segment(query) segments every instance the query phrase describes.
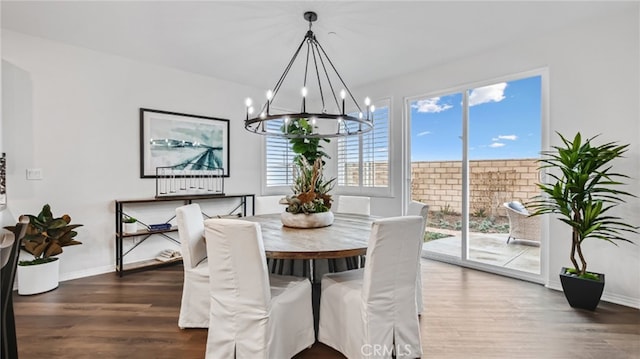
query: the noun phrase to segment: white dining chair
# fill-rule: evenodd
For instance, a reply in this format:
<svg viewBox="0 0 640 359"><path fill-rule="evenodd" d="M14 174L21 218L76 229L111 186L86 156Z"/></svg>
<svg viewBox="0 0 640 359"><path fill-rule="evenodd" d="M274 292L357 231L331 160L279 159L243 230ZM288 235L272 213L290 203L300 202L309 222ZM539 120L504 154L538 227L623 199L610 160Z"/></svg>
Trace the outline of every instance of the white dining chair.
<svg viewBox="0 0 640 359"><path fill-rule="evenodd" d="M204 221L200 206L196 203L176 208L176 219L178 227L178 234L181 244L181 252L183 261L184 275L183 290L178 325L181 329L188 328L207 328L209 324L209 271L207 261L206 245L204 239Z"/></svg>
<svg viewBox="0 0 640 359"><path fill-rule="evenodd" d="M255 215L270 214L281 213L285 211L286 206L279 203L281 199L285 197L284 195L280 195L276 196L259 196L255 197Z"/></svg>
<svg viewBox="0 0 640 359"><path fill-rule="evenodd" d="M336 213L355 214L370 216L370 197L358 196L341 195L338 196ZM332 272L341 271L352 268L360 263L364 263L364 257L354 257L341 260L330 259L327 263L327 271ZM319 266L320 269L322 273L322 266Z"/></svg>
<svg viewBox="0 0 640 359"><path fill-rule="evenodd" d="M339 213L346 213L366 215L370 215L370 197L359 196L355 196L339 195L338 200L336 212Z"/></svg>
<svg viewBox="0 0 640 359"><path fill-rule="evenodd" d="M308 264L306 261L301 261L290 259L268 259L267 264L272 273L282 274L297 275L303 273L304 269ZM285 205L279 203L281 199L285 197L284 195L279 195L275 196L261 196L255 197L255 215L277 214L285 211L286 207Z"/></svg>
<svg viewBox="0 0 640 359"><path fill-rule="evenodd" d="M339 351L348 358L370 357L375 358L391 358L392 354L399 358L419 358L422 354L418 317L416 313L416 278L421 242L419 236L423 220L421 216L401 216L377 220L373 222L367 250L367 262L364 268L342 272L326 274L321 283L320 314L318 340L323 343Z"/></svg>
<svg viewBox="0 0 640 359"><path fill-rule="evenodd" d="M427 204L417 201L411 201L408 206L406 214L411 215L421 216L423 219L423 224L422 229L420 235L421 243L424 243L425 229L427 224L428 218L428 211L429 207ZM418 264L418 269L416 281L416 303L418 315L422 313L423 309L422 286L421 266L421 262L419 259ZM422 251L422 244L419 249L420 254Z"/></svg>
<svg viewBox="0 0 640 359"><path fill-rule="evenodd" d="M210 325L208 331L206 350L206 358L212 359L225 358L291 358L300 351L311 346L315 340L313 323L311 284L307 278L301 277L270 275L267 270L265 254L260 224L238 219L207 219L205 223L205 235L209 261L210 287Z"/></svg>

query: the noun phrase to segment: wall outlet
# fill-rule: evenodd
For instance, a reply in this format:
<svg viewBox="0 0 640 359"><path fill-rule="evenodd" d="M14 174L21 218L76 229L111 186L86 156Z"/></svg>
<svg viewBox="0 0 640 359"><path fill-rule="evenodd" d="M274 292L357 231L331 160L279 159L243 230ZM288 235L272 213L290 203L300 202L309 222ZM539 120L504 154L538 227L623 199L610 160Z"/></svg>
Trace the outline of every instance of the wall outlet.
<svg viewBox="0 0 640 359"><path fill-rule="evenodd" d="M32 168L26 170L26 179L29 180L42 180L43 178L43 170L40 168Z"/></svg>

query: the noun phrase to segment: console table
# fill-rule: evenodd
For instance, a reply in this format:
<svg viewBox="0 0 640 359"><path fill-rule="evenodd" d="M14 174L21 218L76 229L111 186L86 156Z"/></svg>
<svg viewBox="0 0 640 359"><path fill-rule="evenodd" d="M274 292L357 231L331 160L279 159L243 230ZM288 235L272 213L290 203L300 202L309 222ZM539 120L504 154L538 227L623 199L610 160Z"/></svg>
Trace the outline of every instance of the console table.
<svg viewBox="0 0 640 359"><path fill-rule="evenodd" d="M121 278L125 272L138 271L182 262L181 258L169 260L165 262L154 259L131 263L124 264L124 257L141 244L148 239L159 236L169 240L179 245L179 241L172 237L166 234L170 232L177 232L177 226L172 226L168 229L158 230L150 230L150 225L137 218L140 225L138 231L134 233L125 233L123 229L123 216L128 215L125 208L129 205L151 205L166 204L172 202L176 202L176 207L189 204L200 201L207 201L225 199L237 199L238 203L236 207L223 215L235 215L243 217L247 215L250 209L249 215L254 215L255 195L251 194L236 194L234 195L203 195L181 196L170 196L141 199L119 200L115 200L115 264L116 272ZM139 242L133 244L133 246L126 251L124 249L124 239L142 238ZM164 222L167 224L175 218L175 213ZM210 218L215 216L202 213L205 217Z"/></svg>

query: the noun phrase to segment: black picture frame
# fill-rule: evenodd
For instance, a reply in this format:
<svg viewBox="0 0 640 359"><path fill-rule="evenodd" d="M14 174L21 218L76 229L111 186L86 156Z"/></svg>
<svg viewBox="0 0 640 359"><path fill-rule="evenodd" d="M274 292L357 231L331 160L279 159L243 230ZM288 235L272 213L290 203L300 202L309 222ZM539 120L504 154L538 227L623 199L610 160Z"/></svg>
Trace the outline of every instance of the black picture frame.
<svg viewBox="0 0 640 359"><path fill-rule="evenodd" d="M0 156L0 210L5 209L7 204L6 191L6 153L2 152Z"/></svg>
<svg viewBox="0 0 640 359"><path fill-rule="evenodd" d="M223 177L229 177L230 171L230 147L229 120L220 118L158 110L144 108L140 108L140 178L157 178L157 167L190 168L191 172L208 169L221 168L223 172ZM175 177L187 177L186 173Z"/></svg>

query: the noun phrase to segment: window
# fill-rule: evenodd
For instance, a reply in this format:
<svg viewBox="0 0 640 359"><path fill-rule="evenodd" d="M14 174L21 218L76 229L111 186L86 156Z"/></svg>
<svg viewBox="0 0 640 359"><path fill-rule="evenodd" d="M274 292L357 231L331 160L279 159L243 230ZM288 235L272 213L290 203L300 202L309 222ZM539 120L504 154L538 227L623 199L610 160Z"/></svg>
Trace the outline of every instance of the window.
<svg viewBox="0 0 640 359"><path fill-rule="evenodd" d="M338 173L337 185L341 192L345 193L376 194L388 194L389 188L389 128L390 100L386 99L377 103L373 116L373 130L363 135L338 138L337 145L337 159Z"/></svg>
<svg viewBox="0 0 640 359"><path fill-rule="evenodd" d="M281 137L265 136L265 171L266 175L265 180L265 192L276 192L284 188L288 189L293 184L293 159L295 155L291 149L288 139ZM283 125L282 121L266 121L266 126L274 130L279 129Z"/></svg>

